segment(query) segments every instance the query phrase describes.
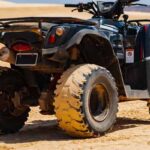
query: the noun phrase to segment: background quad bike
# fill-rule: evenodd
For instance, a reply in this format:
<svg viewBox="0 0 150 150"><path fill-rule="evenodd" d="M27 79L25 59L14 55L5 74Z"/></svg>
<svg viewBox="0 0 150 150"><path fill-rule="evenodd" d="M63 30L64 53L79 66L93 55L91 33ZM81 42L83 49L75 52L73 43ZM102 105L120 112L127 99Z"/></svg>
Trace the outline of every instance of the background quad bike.
<svg viewBox="0 0 150 150"><path fill-rule="evenodd" d="M100 2L97 4L93 2L85 4L71 5L66 5L66 7L75 7L79 12L86 11L93 14L93 19L85 21L73 18L58 18L42 17L1 19L1 42L6 45L1 48L0 53L1 60L11 63L11 68L1 68L0 85L1 94L0 111L0 129L2 134L13 133L19 130L27 119L30 106L36 106L40 105L43 114L55 113L60 127L66 131L70 135L76 137L96 137L111 129L116 120L118 108L118 101L124 99L129 100L134 99L148 100L149 98L144 84L137 84L137 80L141 79L145 82L145 76L135 76L135 81L133 82L130 77L133 77L132 72L140 75L141 70L135 71L139 67L136 62L130 64L126 64L124 51L135 48L134 41L138 33L142 33L143 27L138 21L128 21L128 16L125 14L123 22L118 20L123 11L124 7L137 1L119 0L114 3L110 2L102 3ZM124 83L135 88L134 95L129 95L133 90L127 91ZM101 12L98 5L106 7ZM146 68L140 67L145 70L141 72L145 75ZM29 23L38 23L38 27ZM138 22L138 25L133 24L130 22ZM126 74L129 69L134 71ZM144 93L139 96L139 92ZM51 103L54 103L54 109ZM131 38L131 33L133 37Z"/></svg>

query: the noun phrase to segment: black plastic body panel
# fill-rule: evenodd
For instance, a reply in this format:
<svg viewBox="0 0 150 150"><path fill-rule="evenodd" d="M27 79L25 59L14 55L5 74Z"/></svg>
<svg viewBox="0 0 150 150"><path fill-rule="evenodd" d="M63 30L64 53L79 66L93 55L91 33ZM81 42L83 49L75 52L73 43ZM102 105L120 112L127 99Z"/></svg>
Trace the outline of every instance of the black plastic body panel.
<svg viewBox="0 0 150 150"><path fill-rule="evenodd" d="M146 69L147 71L146 66L146 62L138 62L140 63L130 64L125 66L125 70L124 75L125 84L130 85L132 89L141 90L143 90L147 89L147 80Z"/></svg>

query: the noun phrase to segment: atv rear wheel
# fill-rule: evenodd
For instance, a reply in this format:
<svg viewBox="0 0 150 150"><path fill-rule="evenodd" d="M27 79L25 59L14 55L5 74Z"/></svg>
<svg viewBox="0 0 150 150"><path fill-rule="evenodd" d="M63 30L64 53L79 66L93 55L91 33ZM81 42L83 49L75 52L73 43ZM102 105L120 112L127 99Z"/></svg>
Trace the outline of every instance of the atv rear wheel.
<svg viewBox="0 0 150 150"><path fill-rule="evenodd" d="M102 67L95 65L79 65L81 66L76 66L70 69L64 73L58 83L57 89L55 93L56 94L54 106L55 106L56 117L58 118L59 126L63 129L70 135L74 137L81 137L85 138L90 137L96 137L106 132L112 127L116 120L118 108L118 95L115 81L109 71Z"/></svg>
<svg viewBox="0 0 150 150"><path fill-rule="evenodd" d="M20 105L20 107L16 108L14 103L14 99L21 98L17 96L19 96L19 93L21 89L24 85L24 83L22 79L18 73L14 71L7 69L9 70L1 71L0 74L0 134L5 134L14 133L18 131L23 127L26 120L27 120L29 111L30 111L29 107ZM19 104L19 101L18 102Z"/></svg>

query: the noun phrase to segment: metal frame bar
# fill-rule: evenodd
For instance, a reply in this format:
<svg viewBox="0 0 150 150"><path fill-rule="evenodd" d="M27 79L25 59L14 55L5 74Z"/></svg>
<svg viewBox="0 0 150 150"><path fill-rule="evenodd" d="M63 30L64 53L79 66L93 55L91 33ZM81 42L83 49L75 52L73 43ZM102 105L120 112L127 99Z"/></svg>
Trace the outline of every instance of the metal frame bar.
<svg viewBox="0 0 150 150"><path fill-rule="evenodd" d="M72 24L76 23L88 25L95 25L95 23L88 21L80 19L68 17L25 17L21 18L8 18L0 19L0 22L1 26L7 27L8 26L11 24L17 23L30 22L35 22L40 23L44 22L57 24L66 23L72 23Z"/></svg>
<svg viewBox="0 0 150 150"><path fill-rule="evenodd" d="M129 20L128 23L135 22L150 22L150 19L142 19L138 20Z"/></svg>

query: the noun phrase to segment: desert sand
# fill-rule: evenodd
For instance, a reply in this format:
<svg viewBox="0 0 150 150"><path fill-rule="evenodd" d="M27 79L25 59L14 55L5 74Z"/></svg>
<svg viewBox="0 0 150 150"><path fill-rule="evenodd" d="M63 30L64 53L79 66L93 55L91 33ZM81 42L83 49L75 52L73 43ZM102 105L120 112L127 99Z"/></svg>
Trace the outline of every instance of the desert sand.
<svg viewBox="0 0 150 150"><path fill-rule="evenodd" d="M137 101L135 102L131 102L121 103L119 106L119 110L117 122L113 130L109 133L103 136L98 138L88 139L74 139L66 135L63 131L58 128L57 123L55 116L40 116L38 108L33 108L30 114L30 116L24 128L18 133L12 135L0 136L0 150L85 150L118 150L134 150L132 149L141 150L150 150L150 117L147 106L146 102ZM89 18L90 16L86 14L70 13L70 9L65 9L61 6L40 6L22 5L18 5L10 4L0 8L0 18L11 17L34 16L70 16L84 18ZM150 18L150 14L140 13L130 13L134 19L140 16L147 19ZM1 65L5 65L3 62Z"/></svg>
<svg viewBox="0 0 150 150"><path fill-rule="evenodd" d="M74 139L68 136L62 131L58 128L57 123L54 116L43 116L39 115L37 108L33 108L28 121L25 126L20 132L13 135L0 136L0 150L102 150L134 150L132 149L141 150L150 150L150 116L147 108L146 103L139 101L136 102L132 102L124 103L120 104L119 108L119 112L117 122L112 131L104 136L98 138L88 139Z"/></svg>

